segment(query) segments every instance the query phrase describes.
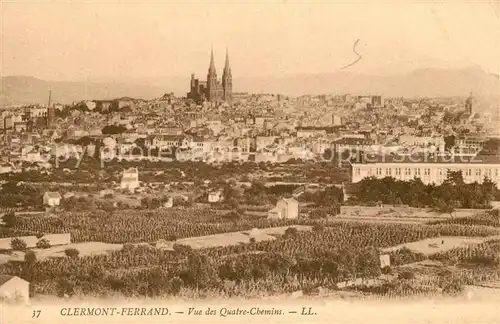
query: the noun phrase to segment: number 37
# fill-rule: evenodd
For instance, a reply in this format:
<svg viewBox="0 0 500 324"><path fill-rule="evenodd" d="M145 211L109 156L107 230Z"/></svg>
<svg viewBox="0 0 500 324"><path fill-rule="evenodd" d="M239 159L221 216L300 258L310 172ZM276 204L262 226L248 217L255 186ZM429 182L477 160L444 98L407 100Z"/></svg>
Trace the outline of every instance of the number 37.
<svg viewBox="0 0 500 324"><path fill-rule="evenodd" d="M33 318L38 318L40 315L41 314L41 310L33 310L32 317Z"/></svg>

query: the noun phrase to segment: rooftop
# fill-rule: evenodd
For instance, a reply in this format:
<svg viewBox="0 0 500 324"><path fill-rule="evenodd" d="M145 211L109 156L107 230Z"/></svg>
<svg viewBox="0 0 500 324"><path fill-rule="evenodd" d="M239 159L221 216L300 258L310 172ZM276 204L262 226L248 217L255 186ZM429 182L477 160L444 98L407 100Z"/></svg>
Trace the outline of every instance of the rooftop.
<svg viewBox="0 0 500 324"><path fill-rule="evenodd" d="M1 286L7 282L15 276L9 275L0 274L0 286Z"/></svg>

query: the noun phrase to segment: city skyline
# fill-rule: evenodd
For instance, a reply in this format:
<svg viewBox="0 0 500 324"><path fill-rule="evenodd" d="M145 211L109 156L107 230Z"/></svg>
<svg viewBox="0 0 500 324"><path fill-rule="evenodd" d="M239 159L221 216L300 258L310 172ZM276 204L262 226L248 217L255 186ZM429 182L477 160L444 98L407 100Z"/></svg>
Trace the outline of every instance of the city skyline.
<svg viewBox="0 0 500 324"><path fill-rule="evenodd" d="M424 68L457 69L476 65L488 72L498 75L500 70L497 58L500 54L498 3L467 4L463 3L448 3L419 5L414 3L392 4L359 4L323 3L311 4L285 3L253 4L152 3L147 5L91 2L72 4L50 2L38 3L2 3L2 52L1 75L28 75L47 80L88 81L141 79L184 76L192 74L203 75L206 70L206 59L211 47L215 47L214 58L219 70L223 65L226 46L230 49L232 66L239 77L254 77L347 71L362 74L392 75Z"/></svg>

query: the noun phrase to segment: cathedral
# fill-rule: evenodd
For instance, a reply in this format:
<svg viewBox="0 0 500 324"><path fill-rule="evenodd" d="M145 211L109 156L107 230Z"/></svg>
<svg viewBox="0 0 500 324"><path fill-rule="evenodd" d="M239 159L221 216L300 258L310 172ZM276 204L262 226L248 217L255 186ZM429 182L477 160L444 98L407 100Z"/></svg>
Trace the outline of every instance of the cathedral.
<svg viewBox="0 0 500 324"><path fill-rule="evenodd" d="M231 103L232 93L232 80L231 69L229 63L229 57L226 49L226 55L225 64L222 76L222 81L218 80L213 56L213 50L212 49L207 77L207 81L200 81L196 79L194 74L191 74L190 91L187 95L187 98L194 100L198 105L206 101L213 103L220 103L224 102Z"/></svg>

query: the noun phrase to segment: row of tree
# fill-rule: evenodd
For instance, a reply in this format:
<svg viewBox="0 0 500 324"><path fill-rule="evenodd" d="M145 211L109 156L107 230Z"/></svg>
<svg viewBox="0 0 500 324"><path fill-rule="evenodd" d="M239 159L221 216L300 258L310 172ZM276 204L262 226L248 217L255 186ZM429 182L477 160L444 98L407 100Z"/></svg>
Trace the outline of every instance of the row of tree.
<svg viewBox="0 0 500 324"><path fill-rule="evenodd" d="M426 185L418 178L408 181L400 181L390 177L379 179L372 177L364 179L358 184L356 195L351 201L357 203L373 203L378 202L386 204L403 205L408 205L414 207L431 207L443 212L447 212L451 213L455 208L490 208L490 202L493 200L500 200L500 191L494 182L487 178L481 183L465 183L461 171L448 171L447 178L441 185L430 184Z"/></svg>

